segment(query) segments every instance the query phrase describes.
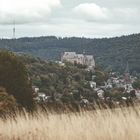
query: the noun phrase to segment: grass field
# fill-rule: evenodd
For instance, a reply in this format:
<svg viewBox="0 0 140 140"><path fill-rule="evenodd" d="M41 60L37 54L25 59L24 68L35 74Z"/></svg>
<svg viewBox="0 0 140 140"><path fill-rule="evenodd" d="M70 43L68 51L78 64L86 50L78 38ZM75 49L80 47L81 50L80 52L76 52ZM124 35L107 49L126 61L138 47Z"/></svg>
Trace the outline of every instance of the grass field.
<svg viewBox="0 0 140 140"><path fill-rule="evenodd" d="M16 117L14 118L7 118L6 120L0 119L0 140L140 140L140 111L139 107L134 107L136 108L128 108L109 110L111 109L101 110L92 111L77 113L71 113L63 114L49 113L47 114L41 111L40 111L32 116L27 113L28 112L21 113L17 113Z"/></svg>

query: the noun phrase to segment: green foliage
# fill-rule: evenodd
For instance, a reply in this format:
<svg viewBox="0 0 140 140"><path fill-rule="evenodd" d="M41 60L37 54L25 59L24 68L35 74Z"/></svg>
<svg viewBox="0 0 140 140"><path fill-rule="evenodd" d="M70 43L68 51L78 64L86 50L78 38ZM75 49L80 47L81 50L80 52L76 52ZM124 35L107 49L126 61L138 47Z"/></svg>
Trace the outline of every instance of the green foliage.
<svg viewBox="0 0 140 140"><path fill-rule="evenodd" d="M81 95L85 97L93 96L94 96L93 90L91 88L89 82L92 78L92 72L87 71L82 67L77 66L70 63L66 63L65 66L61 66L58 64L54 62L46 61L40 61L40 59L38 59L34 58L34 62L29 59L33 59L33 58L26 56L22 56L18 58L20 58L28 68L29 73L32 80L33 85L37 85L40 89L40 92L44 92L47 95L55 96L57 94L61 94L62 96L62 101L65 102L72 102L75 100L80 100L80 97Z"/></svg>
<svg viewBox="0 0 140 140"><path fill-rule="evenodd" d="M94 79L97 85L99 86L103 86L105 82L108 78L108 73L107 72L103 70L104 69L99 66L96 66L95 73L95 78Z"/></svg>
<svg viewBox="0 0 140 140"><path fill-rule="evenodd" d="M87 54L91 54L94 55L98 64L109 70L114 69L112 70L123 72L125 69L127 61L129 62L130 70L133 71L140 72L140 54L139 56L140 48L140 34L134 34L132 35L119 37L111 38L96 39L78 38L74 37L70 38L58 38L54 36L45 37L31 38L22 38L12 41L14 40L4 39L0 40L0 48L7 49L16 52L21 52L33 55L34 56L42 58L46 60L47 59L52 60L56 60L60 59L61 55L62 52L69 51L74 51L78 53L83 53L84 49Z"/></svg>
<svg viewBox="0 0 140 140"><path fill-rule="evenodd" d="M133 86L134 89L140 89L140 80L138 80L134 82L132 86Z"/></svg>
<svg viewBox="0 0 140 140"><path fill-rule="evenodd" d="M12 53L4 51L1 51L0 54L0 86L4 87L10 95L13 95L14 97L20 105L21 105L28 108L32 107L33 103L33 99L32 90L30 82L28 78L28 74L25 67L21 61Z"/></svg>

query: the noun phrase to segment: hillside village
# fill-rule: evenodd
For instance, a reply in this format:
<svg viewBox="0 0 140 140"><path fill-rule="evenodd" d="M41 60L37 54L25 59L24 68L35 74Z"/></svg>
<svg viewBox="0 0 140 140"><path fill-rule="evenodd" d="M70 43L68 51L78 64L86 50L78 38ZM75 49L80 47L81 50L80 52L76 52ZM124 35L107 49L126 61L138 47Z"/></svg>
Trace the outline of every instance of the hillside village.
<svg viewBox="0 0 140 140"><path fill-rule="evenodd" d="M140 99L140 87L134 87L134 83L138 80L136 76L130 75L128 65L124 73L122 74L120 74L116 72L109 72L108 75L107 79L101 82L103 84L98 84L98 82L96 82L98 78L98 77L95 71L95 61L93 56L82 54L77 54L74 52L65 52L62 56L61 61L57 61L56 64L57 64L61 67L67 67L66 64L68 62L75 64L86 65L85 71L92 71L91 79L87 81L86 81L89 86L89 88L91 91L91 98L89 98L89 94L86 95L86 93L84 96L77 91L76 87L73 91L69 91L69 98L73 98L74 101L75 99L75 92L76 90L79 95L79 99L77 100L76 98L76 102L81 105L89 105L97 103L95 102L100 102L118 104L118 105L122 103L123 102L139 101ZM62 99L64 95L60 93L53 95L53 97L49 95L49 96L45 93L40 91L39 87L38 87L34 85L33 88L36 95L35 99L38 103L43 102L43 103L56 102L62 102Z"/></svg>
<svg viewBox="0 0 140 140"><path fill-rule="evenodd" d="M85 107L86 106L93 106L97 104L114 105L131 104L134 102L140 102L140 80L138 74L132 74L129 70L129 64L128 62L124 72L122 73L110 71L106 71L96 64L95 66L95 61L94 57L89 55L84 54L77 54L74 52L65 52L62 57L61 61L45 61L39 58L33 57L28 55L22 54L15 55L10 52L1 52L1 58L8 59L16 62L18 65L16 67L16 71L19 67L19 62L22 68L21 73L23 68L23 73L27 74L26 77L27 83L29 87L30 96L29 103L31 98L32 103L34 100L36 104L50 105L54 105L56 102L60 105L76 105ZM10 70L11 65L2 59L1 60L1 70L4 71L2 76L5 74L6 78L0 81L2 82L9 83L9 77L4 72ZM8 91L13 90L9 84L4 86ZM22 104L22 101L17 94L13 94L16 99L18 99ZM18 85L12 82L13 86L17 86ZM13 72L13 73L14 78L17 73ZM2 92L7 92L3 88ZM28 98L29 98L27 94L26 102ZM15 70L12 66L14 72ZM30 88L32 84L32 89ZM23 86L19 86L22 88ZM25 88L22 89L25 90Z"/></svg>
<svg viewBox="0 0 140 140"><path fill-rule="evenodd" d="M126 101L131 98L132 98L138 101L140 100L140 89L138 88L133 88L133 84L137 78L132 76L130 76L131 78L131 82L127 83L122 75L118 76L114 75L114 71L113 73L109 73L111 74L108 80L106 81L104 86L96 86L96 81L95 83L93 78L93 81L89 81L90 86L93 90L93 94L97 93L97 98L102 101L105 101L110 100L114 102L115 100L118 104L122 101ZM38 96L35 98L37 102L52 102L52 97L50 96L46 96L46 94L44 93L40 93L38 87L35 86L33 87L35 92ZM81 99L79 103L83 103L87 105L87 104L91 103L86 98L81 96ZM113 92L116 90L117 93L114 94L118 94L119 95L114 95L114 97L109 96L112 94L114 93L109 93L111 94L110 95L107 93L108 95L107 97L106 92ZM55 99L57 100L61 100L62 95L61 95L58 97L57 95ZM118 88L121 91L117 91ZM118 96L122 96L119 98L118 100ZM74 93L70 93L71 95Z"/></svg>

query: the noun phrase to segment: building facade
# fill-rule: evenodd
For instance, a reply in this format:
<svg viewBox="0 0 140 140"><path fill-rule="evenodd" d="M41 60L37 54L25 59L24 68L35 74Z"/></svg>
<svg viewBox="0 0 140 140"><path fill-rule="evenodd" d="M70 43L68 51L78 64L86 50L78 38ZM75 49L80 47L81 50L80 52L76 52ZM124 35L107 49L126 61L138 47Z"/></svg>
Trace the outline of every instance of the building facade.
<svg viewBox="0 0 140 140"><path fill-rule="evenodd" d="M89 67L87 68L92 68L90 69L95 68L95 61L93 55L90 55L78 54L75 52L64 52L61 58L61 61L64 62L65 61L70 62L74 64L74 63L79 64L85 65Z"/></svg>

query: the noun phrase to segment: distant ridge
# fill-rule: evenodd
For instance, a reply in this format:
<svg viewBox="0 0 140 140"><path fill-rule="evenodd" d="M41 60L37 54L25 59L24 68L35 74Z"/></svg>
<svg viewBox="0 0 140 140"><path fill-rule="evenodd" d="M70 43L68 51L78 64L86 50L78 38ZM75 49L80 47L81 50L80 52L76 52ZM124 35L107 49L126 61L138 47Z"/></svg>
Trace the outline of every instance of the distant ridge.
<svg viewBox="0 0 140 140"><path fill-rule="evenodd" d="M16 52L31 54L31 55L45 59L57 60L60 59L60 56L62 52L67 51L74 51L78 53L82 53L84 49L87 54L93 54L98 64L101 65L107 69L112 69L118 71L124 71L128 61L129 63L130 70L131 72L135 71L140 72L140 34L131 34L133 35L129 35L118 37L109 38L95 39L86 38L74 37L64 37L64 38L52 36L34 37L28 37L20 38L15 40L9 39L0 39L0 48L3 49L7 49Z"/></svg>

